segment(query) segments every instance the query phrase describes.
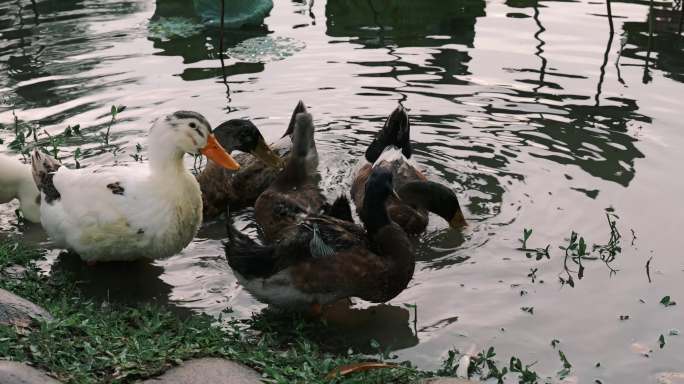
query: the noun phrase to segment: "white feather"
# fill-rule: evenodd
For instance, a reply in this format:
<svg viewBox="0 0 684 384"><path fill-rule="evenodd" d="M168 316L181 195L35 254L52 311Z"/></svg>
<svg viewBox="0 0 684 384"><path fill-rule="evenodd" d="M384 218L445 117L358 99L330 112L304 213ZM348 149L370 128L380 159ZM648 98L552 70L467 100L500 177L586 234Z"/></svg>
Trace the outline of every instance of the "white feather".
<svg viewBox="0 0 684 384"><path fill-rule="evenodd" d="M16 198L20 203L20 208L25 219L36 223L40 221L40 193L37 188L33 179L30 166L22 163L17 159L4 155L0 155L0 204L8 203Z"/></svg>
<svg viewBox="0 0 684 384"><path fill-rule="evenodd" d="M60 245L75 250L84 260L93 261L131 260L143 258L152 259L170 256L181 251L194 238L202 220L202 205L200 188L194 176L183 166L182 157L185 152L196 152L206 144L209 133L208 125L204 134L200 134L196 128L188 129L187 121L171 116L157 121L150 134L150 163L146 165L121 166L105 168L101 167L72 170L63 166L56 171L52 180L60 197L48 203L44 194L41 209L41 222L53 241Z"/></svg>
<svg viewBox="0 0 684 384"><path fill-rule="evenodd" d="M239 282L256 298L261 301L278 307L291 308L307 308L310 304L315 303L325 304L333 302L340 298L345 297L343 293L313 294L302 292L295 287L289 270L285 269L267 278L246 279L236 271L235 274Z"/></svg>

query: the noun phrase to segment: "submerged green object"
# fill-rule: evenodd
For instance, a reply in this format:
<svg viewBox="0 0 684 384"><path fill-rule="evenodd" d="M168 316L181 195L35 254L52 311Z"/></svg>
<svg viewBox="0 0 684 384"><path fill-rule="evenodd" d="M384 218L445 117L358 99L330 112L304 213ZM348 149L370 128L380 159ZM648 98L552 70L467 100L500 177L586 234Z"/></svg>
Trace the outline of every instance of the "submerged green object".
<svg viewBox="0 0 684 384"><path fill-rule="evenodd" d="M165 41L169 41L175 37L186 38L197 34L202 31L203 26L189 18L183 17L161 17L156 20L151 20L148 26L149 37Z"/></svg>
<svg viewBox="0 0 684 384"><path fill-rule="evenodd" d="M218 26L221 20L220 14L221 8L221 1L225 1L224 20L224 28L238 28L249 25L254 26L260 25L273 7L273 0L193 0L193 5L197 14L205 25Z"/></svg>

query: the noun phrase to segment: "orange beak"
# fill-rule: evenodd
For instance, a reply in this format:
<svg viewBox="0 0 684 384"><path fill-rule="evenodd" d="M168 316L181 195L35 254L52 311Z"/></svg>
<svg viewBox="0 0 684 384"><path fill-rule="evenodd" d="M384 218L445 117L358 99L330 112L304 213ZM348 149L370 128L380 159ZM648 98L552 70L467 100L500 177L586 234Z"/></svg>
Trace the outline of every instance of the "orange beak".
<svg viewBox="0 0 684 384"><path fill-rule="evenodd" d="M216 163L227 169L232 170L238 170L240 166L225 150L218 142L213 134L209 134L206 146L202 148L201 153Z"/></svg>

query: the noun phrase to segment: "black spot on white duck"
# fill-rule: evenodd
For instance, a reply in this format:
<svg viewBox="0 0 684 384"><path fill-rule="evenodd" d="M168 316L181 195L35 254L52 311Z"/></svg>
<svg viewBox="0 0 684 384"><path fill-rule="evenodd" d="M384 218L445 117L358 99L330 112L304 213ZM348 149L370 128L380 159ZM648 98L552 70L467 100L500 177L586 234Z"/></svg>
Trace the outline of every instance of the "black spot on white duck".
<svg viewBox="0 0 684 384"><path fill-rule="evenodd" d="M287 129L282 137L270 147L266 143L264 138L257 127L248 119L232 119L221 124L214 129L214 134L221 145L229 152L238 151L242 152L234 155L236 160L242 165L239 171L228 170L210 161L198 177L203 199L204 218L214 218L226 211L227 206L232 210L254 205L256 200L273 182L282 168L284 162L292 147L292 140L291 135L294 128L296 114L307 112L303 102L299 101L293 112Z"/></svg>
<svg viewBox="0 0 684 384"><path fill-rule="evenodd" d="M156 120L149 132L149 164L144 165L105 167L91 167L73 170L62 166L53 158L36 150L32 156L33 177L42 197L40 212L42 226L56 244L75 251L82 259L89 262L163 258L180 252L194 237L202 221L202 200L198 182L182 163L185 153L203 154L225 168L237 170L239 165L219 144L212 133L209 122L198 112L178 111Z"/></svg>
<svg viewBox="0 0 684 384"><path fill-rule="evenodd" d="M387 119L384 126L378 133L365 152L365 161L359 168L352 182L351 195L359 215L362 219L369 214L365 211L365 202L366 185L372 173L377 169L384 169L393 174L394 187L399 197L389 197L385 202L391 219L402 227L407 233L416 234L423 232L427 226L430 212L435 213L447 221L452 228L460 228L466 224L461 208L456 195L451 189L439 183L427 180L426 176L418 169L411 159L412 151L410 136L410 126L408 114L402 106L398 106Z"/></svg>
<svg viewBox="0 0 684 384"><path fill-rule="evenodd" d="M351 221L321 212L322 202L307 156L313 142L313 127L310 114L298 114L294 134L294 148L286 166L273 185L258 198L255 208L257 221L263 230L265 243L261 244L236 230L228 219L229 240L226 245L226 256L240 283L259 300L280 307L295 309L308 309L333 302L343 298L356 297L373 302L384 302L392 299L406 288L413 275L415 263L413 246L404 230L390 219L385 206L386 200L393 195L393 175L384 168L377 168L372 171L366 184L364 205L366 209L365 230ZM351 218L351 209L345 196L341 196L332 205L340 217Z"/></svg>

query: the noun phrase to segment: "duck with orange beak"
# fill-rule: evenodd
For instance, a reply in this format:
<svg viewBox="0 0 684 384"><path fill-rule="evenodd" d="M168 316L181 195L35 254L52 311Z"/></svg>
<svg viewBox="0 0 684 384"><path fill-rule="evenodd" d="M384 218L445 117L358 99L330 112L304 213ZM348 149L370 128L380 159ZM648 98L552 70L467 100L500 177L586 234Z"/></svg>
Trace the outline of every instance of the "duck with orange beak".
<svg viewBox="0 0 684 384"><path fill-rule="evenodd" d="M202 198L197 179L184 167L183 158L186 153L205 155L215 163L236 171L240 166L221 146L212 133L209 122L199 113L188 111L178 111L156 120L149 132L149 164L143 165L104 167L91 167L73 170L62 166L53 158L36 150L32 156L33 177L41 193L40 221L53 242L79 254L82 259L90 263L102 261L121 261L164 258L180 252L194 237L202 221Z"/></svg>

